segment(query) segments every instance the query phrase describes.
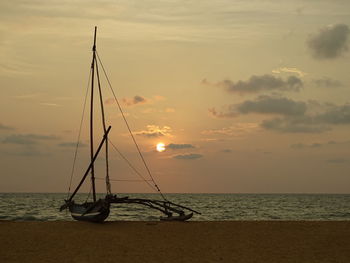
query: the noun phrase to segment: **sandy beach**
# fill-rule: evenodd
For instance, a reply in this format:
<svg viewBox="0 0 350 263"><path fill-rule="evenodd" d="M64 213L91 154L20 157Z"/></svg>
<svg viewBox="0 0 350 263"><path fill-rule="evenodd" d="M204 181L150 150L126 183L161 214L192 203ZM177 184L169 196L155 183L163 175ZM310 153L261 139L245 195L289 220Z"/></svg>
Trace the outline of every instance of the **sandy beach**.
<svg viewBox="0 0 350 263"><path fill-rule="evenodd" d="M0 262L270 262L305 262L309 263L332 262L350 262L350 222L312 222L260 221L198 222L107 222L103 224L97 224L81 222L18 222L0 221Z"/></svg>

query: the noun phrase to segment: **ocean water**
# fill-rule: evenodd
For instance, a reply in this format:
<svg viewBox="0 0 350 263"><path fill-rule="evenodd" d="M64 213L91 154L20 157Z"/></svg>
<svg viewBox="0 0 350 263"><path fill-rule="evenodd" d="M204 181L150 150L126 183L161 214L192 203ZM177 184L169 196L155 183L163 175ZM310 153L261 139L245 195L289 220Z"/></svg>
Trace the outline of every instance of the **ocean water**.
<svg viewBox="0 0 350 263"><path fill-rule="evenodd" d="M213 221L236 220L350 220L350 194L345 195L341 194L239 194L165 194L169 201L190 207L200 212L202 215L194 215L191 221ZM62 204L67 194L55 193L0 193L0 220L31 221L59 221L63 220L68 221L73 220L68 211L59 212L59 208ZM116 221L120 220L131 221L159 220L160 212L138 205L119 205L113 204L111 208L111 214L106 221ZM158 199L161 197L156 194L122 194L119 196L128 196L131 198L141 198ZM81 200L86 200L87 194L78 194L77 197Z"/></svg>

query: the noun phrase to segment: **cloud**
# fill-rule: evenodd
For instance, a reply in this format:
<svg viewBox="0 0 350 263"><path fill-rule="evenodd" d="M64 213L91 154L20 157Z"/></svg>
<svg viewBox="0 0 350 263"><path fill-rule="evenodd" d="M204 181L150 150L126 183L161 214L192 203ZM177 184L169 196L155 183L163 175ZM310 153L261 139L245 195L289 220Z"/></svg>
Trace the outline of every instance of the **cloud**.
<svg viewBox="0 0 350 263"><path fill-rule="evenodd" d="M40 105L52 107L60 107L61 105L55 103L51 103L43 102L44 103L40 103Z"/></svg>
<svg viewBox="0 0 350 263"><path fill-rule="evenodd" d="M350 104L344 104L346 105L336 106L332 107L331 109L327 111L316 116L315 118L317 121L326 123L331 124L350 124Z"/></svg>
<svg viewBox="0 0 350 263"><path fill-rule="evenodd" d="M52 135L48 135L30 134L15 134L5 137L5 138L2 142L2 143L11 144L30 145L38 144L41 140L53 140L60 139L56 136Z"/></svg>
<svg viewBox="0 0 350 263"><path fill-rule="evenodd" d="M261 122L260 126L265 129L270 130L275 130L280 132L299 133L319 133L331 130L334 125L350 125L350 103L342 105L337 105L329 103L323 103L313 100L307 101L309 102L297 101L285 97L261 95L254 100L247 100L238 104L232 104L224 107L222 111L218 111L214 108L208 110L214 117L221 118L232 118L247 114L278 115L271 119L266 119ZM222 131L223 133L228 131Z"/></svg>
<svg viewBox="0 0 350 263"><path fill-rule="evenodd" d="M272 73L278 74L283 73L296 73L299 77L303 77L308 74L304 72L297 68L279 67L281 68L274 69L273 68Z"/></svg>
<svg viewBox="0 0 350 263"><path fill-rule="evenodd" d="M283 97L269 96L260 96L254 100L247 100L240 104L234 104L227 106L222 112L218 112L215 108L209 109L209 111L214 117L221 118L231 118L239 116L241 114L257 113L262 114L275 114L291 116L304 115L307 109L307 104L303 102L297 101Z"/></svg>
<svg viewBox="0 0 350 263"><path fill-rule="evenodd" d="M207 135L218 135L237 136L241 136L248 133L255 131L259 128L259 124L257 123L236 123L228 127L218 128L220 129L215 129L203 130L200 134Z"/></svg>
<svg viewBox="0 0 350 263"><path fill-rule="evenodd" d="M57 145L60 147L65 147L69 148L72 147L76 147L77 145L77 143L75 142L64 142ZM79 144L80 147L86 147L87 145L81 142Z"/></svg>
<svg viewBox="0 0 350 263"><path fill-rule="evenodd" d="M331 130L331 128L325 124L315 123L311 117L305 116L297 116L299 117L294 117L276 118L262 121L261 126L262 127L268 130L273 130L278 131L284 133L320 133Z"/></svg>
<svg viewBox="0 0 350 263"><path fill-rule="evenodd" d="M162 96L158 95L156 95L151 98L146 98L142 96L138 95L133 96L135 97L128 98L124 98L123 97L122 102L125 106L129 107L137 105L149 104L153 104L157 102L165 100L166 98ZM107 105L111 105L116 103L115 98L108 98L103 102ZM173 112L173 109L171 108L167 108L170 110L166 112Z"/></svg>
<svg viewBox="0 0 350 263"><path fill-rule="evenodd" d="M307 145L302 143L296 143L298 144L294 144L290 145L291 148L296 149L302 149L307 148Z"/></svg>
<svg viewBox="0 0 350 263"><path fill-rule="evenodd" d="M26 99L30 99L37 98L43 95L40 93L33 93L31 94L27 94L14 96L13 98L18 99L24 100Z"/></svg>
<svg viewBox="0 0 350 263"><path fill-rule="evenodd" d="M154 108L145 108L147 109L143 109L141 112L145 114L154 113L174 113L176 110L173 108L158 109Z"/></svg>
<svg viewBox="0 0 350 263"><path fill-rule="evenodd" d="M332 140L327 143L329 144L338 144L338 142Z"/></svg>
<svg viewBox="0 0 350 263"><path fill-rule="evenodd" d="M251 78L246 81L240 80L236 82L229 80L225 80L216 84L216 86L222 87L227 91L231 93L245 94L248 93L257 93L265 91L299 91L303 86L303 81L299 78L295 76L289 76L286 80L269 74L266 74L261 76L257 76L253 75ZM208 83L205 79L201 82L208 85Z"/></svg>
<svg viewBox="0 0 350 263"><path fill-rule="evenodd" d="M219 118L233 118L238 116L238 114L239 113L235 112L235 109L233 105L229 105L231 106L226 106L226 109L223 111L219 112L214 108L209 108L208 110L210 114L214 117Z"/></svg>
<svg viewBox="0 0 350 263"><path fill-rule="evenodd" d="M165 109L164 112L169 113L174 113L176 110L173 108L168 107L168 108Z"/></svg>
<svg viewBox="0 0 350 263"><path fill-rule="evenodd" d="M16 152L7 153L14 156L30 157L34 157L38 156L42 157L46 157L52 154L53 153L46 152L42 152L37 149L31 147L26 149Z"/></svg>
<svg viewBox="0 0 350 263"><path fill-rule="evenodd" d="M268 120L264 120L261 125L263 128L283 132L287 132L296 133L300 132L307 133L319 133L331 130L332 125L350 125L350 104L345 104L343 105L327 105L323 107L327 108L322 112L318 112L313 114L307 114L306 111L304 115L296 116L287 116L283 118L276 118Z"/></svg>
<svg viewBox="0 0 350 263"><path fill-rule="evenodd" d="M14 128L10 126L5 125L1 123L0 124L0 130L14 130Z"/></svg>
<svg viewBox="0 0 350 263"><path fill-rule="evenodd" d="M291 99L280 97L263 96L259 96L256 100L252 101L248 100L237 106L237 111L242 114L255 113L270 114L293 115L303 115L307 108L306 104L303 102L297 102Z"/></svg>
<svg viewBox="0 0 350 263"><path fill-rule="evenodd" d="M114 98L108 98L103 102L107 105L111 105L115 103L116 103L116 102Z"/></svg>
<svg viewBox="0 0 350 263"><path fill-rule="evenodd" d="M22 56L21 58L17 56L14 60L10 61L3 62L0 62L0 75L9 75L20 76L20 75L24 76L31 75L37 69L35 65L31 64L26 61L24 61ZM2 48L7 50L8 51L12 49L8 47L10 41L1 41L2 47ZM0 9L1 11L1 7L0 5Z"/></svg>
<svg viewBox="0 0 350 263"><path fill-rule="evenodd" d="M172 143L168 145L167 144L166 149L170 149L175 150L181 149L196 148L193 145L189 144L176 144Z"/></svg>
<svg viewBox="0 0 350 263"><path fill-rule="evenodd" d="M154 125L147 125L147 130L145 130L134 132L135 136L136 135L147 137L158 137L167 136L171 136L170 131L171 133L171 128L168 126L164 126L162 127Z"/></svg>
<svg viewBox="0 0 350 263"><path fill-rule="evenodd" d="M331 139L331 141L320 143L315 143L307 144L301 143L291 144L290 147L294 149L298 149L315 148L319 148L328 146L333 145L348 145L350 142L350 141L332 141Z"/></svg>
<svg viewBox="0 0 350 263"><path fill-rule="evenodd" d="M154 101L162 101L166 100L166 97L159 95L154 95L153 98Z"/></svg>
<svg viewBox="0 0 350 263"><path fill-rule="evenodd" d="M335 88L342 87L343 85L340 81L336 80L326 77L319 79L315 79L314 78L313 83L315 83L317 87L326 88Z"/></svg>
<svg viewBox="0 0 350 263"><path fill-rule="evenodd" d="M314 58L319 59L333 59L337 58L341 56L349 49L347 44L350 31L349 27L345 24L337 24L322 28L317 34L312 36L308 39L307 44L311 51Z"/></svg>
<svg viewBox="0 0 350 263"><path fill-rule="evenodd" d="M190 153L191 154L186 154L173 156L174 159L187 160L192 160L199 159L203 157L204 156L200 154Z"/></svg>
<svg viewBox="0 0 350 263"><path fill-rule="evenodd" d="M137 95L132 98L124 98L122 99L123 103L127 106L133 106L139 104L144 104L148 102L149 101L145 98L141 96Z"/></svg>
<svg viewBox="0 0 350 263"><path fill-rule="evenodd" d="M296 149L314 148L319 148L325 145L321 143L318 143L306 144L300 143L296 143L298 144L294 144L290 145L291 148Z"/></svg>
<svg viewBox="0 0 350 263"><path fill-rule="evenodd" d="M335 159L330 159L326 160L326 162L334 164L339 164L348 163L349 161L349 159L341 158L333 158Z"/></svg>

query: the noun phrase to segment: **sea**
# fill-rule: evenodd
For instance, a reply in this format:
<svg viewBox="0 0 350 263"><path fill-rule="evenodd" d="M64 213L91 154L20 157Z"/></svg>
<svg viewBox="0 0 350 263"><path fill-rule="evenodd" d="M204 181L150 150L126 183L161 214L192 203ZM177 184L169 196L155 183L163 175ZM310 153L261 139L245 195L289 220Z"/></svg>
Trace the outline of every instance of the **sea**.
<svg viewBox="0 0 350 263"><path fill-rule="evenodd" d="M216 221L239 220L319 220L323 221L344 220L350 220L350 194L165 194L166 198L171 201L191 208L201 213L193 216L192 221ZM0 193L0 220L23 221L69 221L73 220L67 211L60 212L59 208L67 197L67 194L59 193ZM157 221L161 215L159 211L138 205L120 205L112 204L110 215L106 221ZM124 196L128 196L131 198L145 198L162 200L158 194L120 194L119 197ZM76 198L84 202L89 195L86 194L78 194Z"/></svg>

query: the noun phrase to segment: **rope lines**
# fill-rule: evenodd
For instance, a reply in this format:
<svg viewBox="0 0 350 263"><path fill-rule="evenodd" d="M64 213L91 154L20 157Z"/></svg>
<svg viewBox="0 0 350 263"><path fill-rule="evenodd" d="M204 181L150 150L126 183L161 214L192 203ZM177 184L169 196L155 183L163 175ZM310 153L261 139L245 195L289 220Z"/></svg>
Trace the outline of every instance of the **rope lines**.
<svg viewBox="0 0 350 263"><path fill-rule="evenodd" d="M112 86L108 77L105 69L98 53L96 49L96 54L99 62L102 68L107 81L113 95L118 107L124 121L131 137L137 150L142 161L146 169L148 174L153 182L155 188L162 197L165 201L166 200L165 196L162 193L160 189L156 183L146 162L137 143L135 138L132 132L124 113L118 100Z"/></svg>
<svg viewBox="0 0 350 263"><path fill-rule="evenodd" d="M119 150L109 139L109 141L113 147L122 158L129 166L138 176L142 178L142 180L146 182L147 184L152 190L157 192L157 190L153 185L148 182L153 180L149 180L145 179L142 175L132 164Z"/></svg>
<svg viewBox="0 0 350 263"><path fill-rule="evenodd" d="M82 126L84 118L86 106L87 98L88 95L91 78L91 67L90 69L87 86L86 89L85 99L84 99L82 115L80 123L79 131L76 145L75 150L74 156L71 173L70 177L70 181L68 190L67 194L67 198L69 198L73 176L74 173L77 156L78 149L79 147L81 134Z"/></svg>
<svg viewBox="0 0 350 263"><path fill-rule="evenodd" d="M110 181L126 182L141 182L148 181L152 181L151 179L147 180L136 179L132 180L134 179L110 179ZM95 179L100 180L105 180L105 178L97 177L95 177Z"/></svg>

